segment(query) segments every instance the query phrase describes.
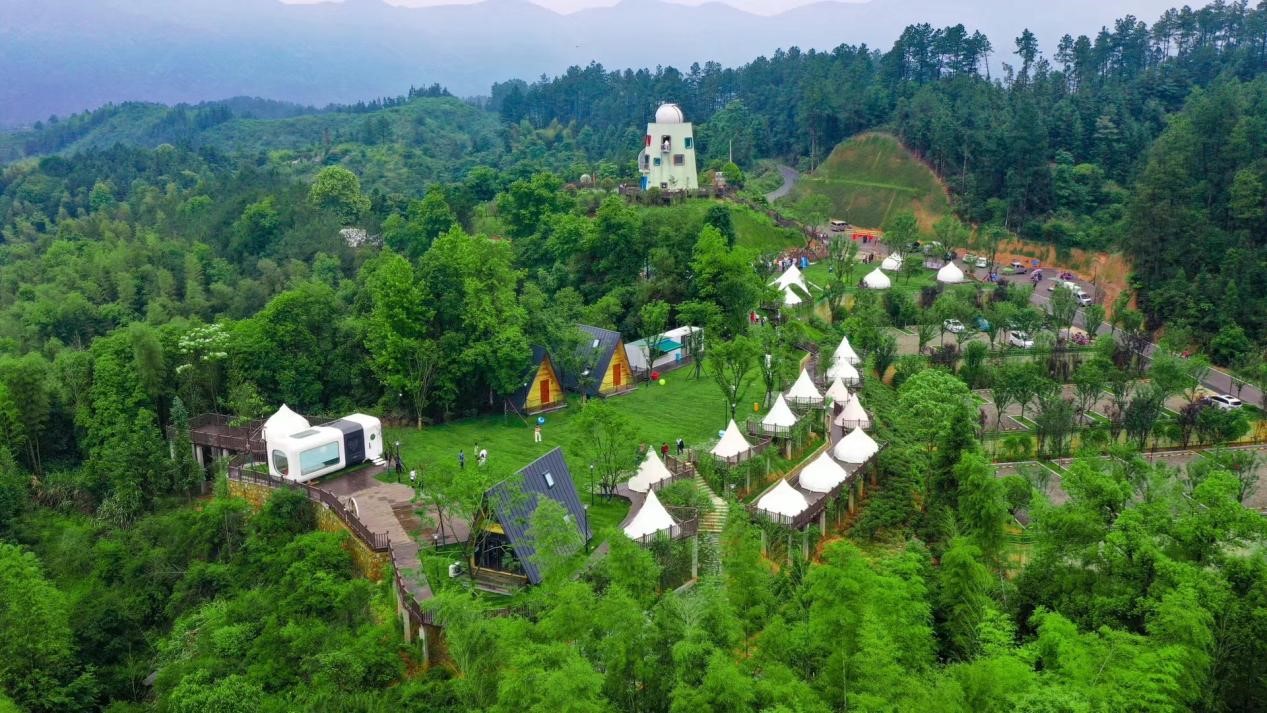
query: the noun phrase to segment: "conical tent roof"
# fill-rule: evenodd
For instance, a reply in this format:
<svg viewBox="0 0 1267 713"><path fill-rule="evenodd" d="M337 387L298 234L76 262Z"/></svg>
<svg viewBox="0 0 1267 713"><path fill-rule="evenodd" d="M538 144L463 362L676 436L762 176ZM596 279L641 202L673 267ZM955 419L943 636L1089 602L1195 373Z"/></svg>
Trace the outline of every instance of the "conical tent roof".
<svg viewBox="0 0 1267 713"><path fill-rule="evenodd" d="M781 427L790 428L796 424L797 418L788 405L783 395L779 394L775 403L762 421L763 425L769 427Z"/></svg>
<svg viewBox="0 0 1267 713"><path fill-rule="evenodd" d="M857 365L861 364L861 359L851 345L846 335L841 341L834 353L834 359L838 360L843 359L847 360L851 364Z"/></svg>
<svg viewBox="0 0 1267 713"><path fill-rule="evenodd" d="M843 428L848 429L860 428L865 430L871 428L871 421L869 416L863 408L858 397L855 394L850 400L846 402L842 411L835 419L835 423Z"/></svg>
<svg viewBox="0 0 1267 713"><path fill-rule="evenodd" d="M828 370L827 377L831 379L838 379L847 385L854 385L860 382L861 376L858 370L850 363L846 360L842 359L836 359Z"/></svg>
<svg viewBox="0 0 1267 713"><path fill-rule="evenodd" d="M965 278L964 272L952 261L940 268L936 276L936 280L940 283L949 284L955 284L963 282Z"/></svg>
<svg viewBox="0 0 1267 713"><path fill-rule="evenodd" d="M833 456L840 462L857 465L864 463L872 457L879 449L878 444L860 428L855 428L838 442L833 448Z"/></svg>
<svg viewBox="0 0 1267 713"><path fill-rule="evenodd" d="M792 284L796 284L808 292L807 284L802 273L794 263L783 273L769 284L774 285L782 290Z"/></svg>
<svg viewBox="0 0 1267 713"><path fill-rule="evenodd" d="M640 465L637 474L628 481L629 488L637 492L648 492L655 483L672 478L672 474L660 459L654 448L649 448L646 457Z"/></svg>
<svg viewBox="0 0 1267 713"><path fill-rule="evenodd" d="M306 418L290 409L287 405L283 404L275 413L266 420L263 429L263 434L266 439L270 437L276 438L290 435L310 428L310 423Z"/></svg>
<svg viewBox="0 0 1267 713"><path fill-rule="evenodd" d="M891 287L891 279L879 268L877 268L863 278L863 286L870 289L887 289Z"/></svg>
<svg viewBox="0 0 1267 713"><path fill-rule="evenodd" d="M900 269L903 263L903 258L900 254L894 253L883 259L880 266L883 270L896 271Z"/></svg>
<svg viewBox="0 0 1267 713"><path fill-rule="evenodd" d="M807 368L802 370L796 381L787 393L787 397L803 401L812 401L821 402L823 397L818 390L809 374Z"/></svg>
<svg viewBox="0 0 1267 713"><path fill-rule="evenodd" d="M626 535L632 539L639 539L658 532L670 530L676 523L657 497L654 491L650 491L640 508L633 518L623 529Z"/></svg>
<svg viewBox="0 0 1267 713"><path fill-rule="evenodd" d="M824 395L835 403L844 404L850 400L851 395L847 388L839 378L835 378L827 389Z"/></svg>
<svg viewBox="0 0 1267 713"><path fill-rule="evenodd" d="M828 452L824 451L820 456L803 468L800 473L799 478L800 487L813 492L826 493L848 479L849 474L846 470L833 460Z"/></svg>
<svg viewBox="0 0 1267 713"><path fill-rule="evenodd" d="M808 508L808 503L805 497L794 489L787 481L781 479L777 485L757 501L757 508L772 513L789 517L794 517Z"/></svg>
<svg viewBox="0 0 1267 713"><path fill-rule="evenodd" d="M793 306L801 304L804 301L800 295L798 294L790 287L783 287L783 304L786 306Z"/></svg>
<svg viewBox="0 0 1267 713"><path fill-rule="evenodd" d="M730 458L750 450L751 446L743 436L735 421L731 419L721 439L711 450L712 455L722 458Z"/></svg>

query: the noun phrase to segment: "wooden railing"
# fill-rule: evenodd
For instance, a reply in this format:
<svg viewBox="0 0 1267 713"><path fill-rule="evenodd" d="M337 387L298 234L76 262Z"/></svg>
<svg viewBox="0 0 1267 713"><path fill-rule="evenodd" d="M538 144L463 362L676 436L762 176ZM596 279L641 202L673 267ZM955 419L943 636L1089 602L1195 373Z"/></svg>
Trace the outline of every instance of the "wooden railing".
<svg viewBox="0 0 1267 713"><path fill-rule="evenodd" d="M288 489L300 491L311 501L320 503L333 512L372 552L384 552L390 550L390 539L387 533L376 533L369 530L339 498L332 494L304 483L300 483L268 474L257 473L248 468L252 459L248 456L237 456L230 461L228 469L228 478L239 482L259 485L275 489Z"/></svg>
<svg viewBox="0 0 1267 713"><path fill-rule="evenodd" d="M699 517L697 508L690 508L666 506L666 509L675 520L675 524L669 528L644 535L638 538L630 538L644 547L665 536L672 540L687 538L698 533Z"/></svg>

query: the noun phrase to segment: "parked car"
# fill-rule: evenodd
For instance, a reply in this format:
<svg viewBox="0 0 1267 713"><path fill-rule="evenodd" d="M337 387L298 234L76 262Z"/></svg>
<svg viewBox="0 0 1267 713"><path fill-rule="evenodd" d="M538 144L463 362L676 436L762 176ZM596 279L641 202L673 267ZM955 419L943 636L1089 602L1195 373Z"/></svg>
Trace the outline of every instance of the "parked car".
<svg viewBox="0 0 1267 713"><path fill-rule="evenodd" d="M943 322L943 330L953 333L962 333L965 329L963 323L956 319L948 319Z"/></svg>
<svg viewBox="0 0 1267 713"><path fill-rule="evenodd" d="M844 232L852 227L845 221L837 219L830 220L830 228L832 232Z"/></svg>
<svg viewBox="0 0 1267 713"><path fill-rule="evenodd" d="M978 268L986 268L988 264L987 259L982 256L978 256L975 261L975 266Z"/></svg>
<svg viewBox="0 0 1267 713"><path fill-rule="evenodd" d="M1034 345L1034 341L1025 331L1009 331L1008 336L1008 344L1015 347L1022 348L1032 348Z"/></svg>
<svg viewBox="0 0 1267 713"><path fill-rule="evenodd" d="M970 266L975 263L977 255L969 253L964 255L963 260L965 264Z"/></svg>
<svg viewBox="0 0 1267 713"><path fill-rule="evenodd" d="M909 243L906 249L906 252L911 253L919 252L921 249L921 243L918 241L914 241Z"/></svg>
<svg viewBox="0 0 1267 713"><path fill-rule="evenodd" d="M1023 262L1015 260L1013 260L1010 264L1014 274L1021 275L1026 274L1027 268Z"/></svg>
<svg viewBox="0 0 1267 713"><path fill-rule="evenodd" d="M1239 408L1243 405L1242 401L1228 394L1220 394L1207 397L1203 401L1209 405L1225 410L1231 410Z"/></svg>

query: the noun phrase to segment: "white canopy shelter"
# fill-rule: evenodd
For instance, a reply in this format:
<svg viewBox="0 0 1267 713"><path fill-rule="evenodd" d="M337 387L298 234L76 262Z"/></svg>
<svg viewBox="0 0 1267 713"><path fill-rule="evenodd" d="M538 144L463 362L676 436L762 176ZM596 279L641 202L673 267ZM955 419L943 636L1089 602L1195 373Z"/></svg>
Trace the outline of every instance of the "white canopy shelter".
<svg viewBox="0 0 1267 713"><path fill-rule="evenodd" d="M860 428L855 428L834 446L832 451L834 458L843 463L857 465L864 463L877 453L879 448L878 444Z"/></svg>
<svg viewBox="0 0 1267 713"><path fill-rule="evenodd" d="M844 468L834 461L828 452L824 451L820 456L803 468L800 473L799 478L800 487L809 491L821 493L827 493L848 479L849 474Z"/></svg>
<svg viewBox="0 0 1267 713"><path fill-rule="evenodd" d="M672 478L672 474L660 459L654 448L649 448L646 457L639 467L637 474L628 481L629 488L637 492L649 492L654 484Z"/></svg>
<svg viewBox="0 0 1267 713"><path fill-rule="evenodd" d="M717 444L710 451L712 455L721 458L729 458L737 456L750 450L751 446L742 434L734 419L731 419L723 435Z"/></svg>
<svg viewBox="0 0 1267 713"><path fill-rule="evenodd" d="M780 289L784 289L793 284L799 285L804 290L808 293L808 286L803 274L794 263L783 273L769 284L774 285Z"/></svg>
<svg viewBox="0 0 1267 713"><path fill-rule="evenodd" d="M936 279L939 283L948 284L955 284L962 283L965 279L965 274L953 261L947 263L937 271Z"/></svg>
<svg viewBox="0 0 1267 713"><path fill-rule="evenodd" d="M791 410L782 394L779 394L774 404L762 421L763 426L770 428L789 428L795 425L797 421L797 417Z"/></svg>
<svg viewBox="0 0 1267 713"><path fill-rule="evenodd" d="M835 403L844 404L848 402L851 398L851 394L840 379L836 378L832 382L827 389L824 395Z"/></svg>
<svg viewBox="0 0 1267 713"><path fill-rule="evenodd" d="M892 284L890 278L879 268L877 268L863 278L863 284L864 288L881 290L890 288Z"/></svg>
<svg viewBox="0 0 1267 713"><path fill-rule="evenodd" d="M903 256L899 254L895 253L883 259L881 263L881 269L889 271L899 271L903 263Z"/></svg>
<svg viewBox="0 0 1267 713"><path fill-rule="evenodd" d="M270 436L275 439L297 433L310 428L310 423L306 418L290 409L287 405L283 404L275 413L266 420L263 429L263 436L267 440Z"/></svg>
<svg viewBox="0 0 1267 713"><path fill-rule="evenodd" d="M807 369L803 369L798 378L786 395L788 398L795 399L799 402L804 402L821 403L823 400L823 396L818 390L809 374Z"/></svg>
<svg viewBox="0 0 1267 713"><path fill-rule="evenodd" d="M785 480L781 479L777 485L759 499L757 503L758 508L767 512L788 517L794 517L805 511L809 507L805 496L798 492Z"/></svg>
<svg viewBox="0 0 1267 713"><path fill-rule="evenodd" d="M676 523L657 497L654 491L650 491L642 505L629 524L623 528L626 535L632 539L640 539L662 531L669 531Z"/></svg>
<svg viewBox="0 0 1267 713"><path fill-rule="evenodd" d="M789 286L783 288L783 304L786 306L796 306L802 304L804 301L802 297L798 294Z"/></svg>
<svg viewBox="0 0 1267 713"><path fill-rule="evenodd" d="M863 408L856 394L846 402L842 411L835 419L835 424L845 429L853 429L857 428L865 430L871 428L871 421L869 416Z"/></svg>
<svg viewBox="0 0 1267 713"><path fill-rule="evenodd" d="M856 352L852 348L847 336L841 338L842 339L834 354L834 359L838 360L843 359L854 365L859 365L863 362Z"/></svg>
<svg viewBox="0 0 1267 713"><path fill-rule="evenodd" d="M827 372L827 378L835 380L839 380L846 385L856 385L860 383L861 379L861 375L857 368L848 361L843 359L836 359Z"/></svg>

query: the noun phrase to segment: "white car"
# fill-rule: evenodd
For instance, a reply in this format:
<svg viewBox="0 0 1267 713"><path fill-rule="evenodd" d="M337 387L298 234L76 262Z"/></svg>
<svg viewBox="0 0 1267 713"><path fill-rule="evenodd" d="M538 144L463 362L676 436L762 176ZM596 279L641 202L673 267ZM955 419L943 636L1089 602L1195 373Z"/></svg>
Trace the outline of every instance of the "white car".
<svg viewBox="0 0 1267 713"><path fill-rule="evenodd" d="M1025 331L1009 331L1008 336L1008 343L1012 346L1020 348L1032 348L1034 345L1034 341Z"/></svg>
<svg viewBox="0 0 1267 713"><path fill-rule="evenodd" d="M988 264L986 257L977 257L975 263L975 267L980 268L986 268Z"/></svg>
<svg viewBox="0 0 1267 713"><path fill-rule="evenodd" d="M1221 394L1207 397L1206 401L1211 405L1224 410L1231 410L1239 408L1243 405L1242 401L1228 394Z"/></svg>
<svg viewBox="0 0 1267 713"><path fill-rule="evenodd" d="M948 319L943 322L943 330L953 333L962 333L965 329L963 323L956 319Z"/></svg>

